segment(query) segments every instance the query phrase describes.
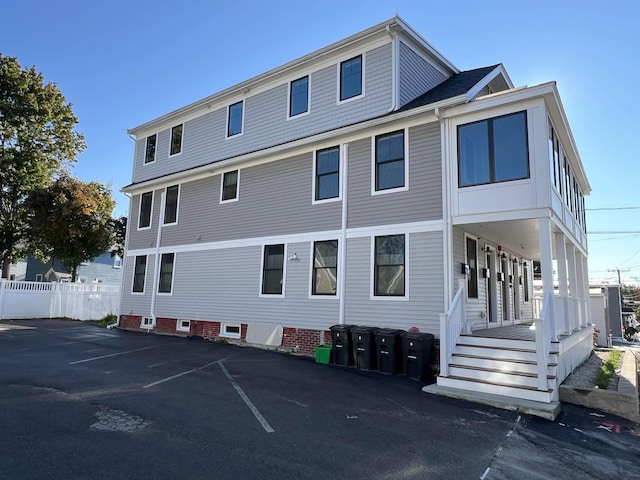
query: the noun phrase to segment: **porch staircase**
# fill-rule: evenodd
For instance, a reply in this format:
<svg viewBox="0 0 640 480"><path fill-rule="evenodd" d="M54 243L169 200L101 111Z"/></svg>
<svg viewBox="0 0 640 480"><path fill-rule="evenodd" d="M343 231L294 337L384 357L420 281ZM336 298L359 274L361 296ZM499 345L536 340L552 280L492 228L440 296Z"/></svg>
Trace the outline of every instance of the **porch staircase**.
<svg viewBox="0 0 640 480"><path fill-rule="evenodd" d="M461 334L453 351L449 366L449 377L438 376L436 384L425 387L424 391L520 411L536 415L553 420L560 410L559 393L556 376L558 368L558 343L552 343L547 368L548 390L538 390L536 347L534 340L499 338L469 334Z"/></svg>

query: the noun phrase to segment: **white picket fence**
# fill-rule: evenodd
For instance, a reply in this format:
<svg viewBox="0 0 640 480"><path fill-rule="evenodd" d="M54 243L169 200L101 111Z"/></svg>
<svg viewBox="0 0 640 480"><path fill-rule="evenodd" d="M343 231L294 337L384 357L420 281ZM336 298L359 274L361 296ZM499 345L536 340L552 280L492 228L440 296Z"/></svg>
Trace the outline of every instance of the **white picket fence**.
<svg viewBox="0 0 640 480"><path fill-rule="evenodd" d="M89 284L79 283L61 283L10 281L3 279L0 282L0 319L51 318L59 318L64 317L82 320L99 320L109 314L119 315L121 298L120 293L120 285L93 283Z"/></svg>

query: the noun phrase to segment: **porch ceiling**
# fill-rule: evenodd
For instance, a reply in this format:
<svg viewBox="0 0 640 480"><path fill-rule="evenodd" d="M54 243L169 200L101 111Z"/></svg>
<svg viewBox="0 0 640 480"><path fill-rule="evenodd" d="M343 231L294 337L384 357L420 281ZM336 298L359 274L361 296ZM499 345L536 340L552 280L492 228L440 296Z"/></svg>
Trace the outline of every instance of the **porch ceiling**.
<svg viewBox="0 0 640 480"><path fill-rule="evenodd" d="M494 222L482 222L458 225L469 233L478 237L481 245L483 240L495 245L501 245L504 250L514 255L530 259L540 259L540 253L539 226L537 219L527 219L523 220L514 220Z"/></svg>

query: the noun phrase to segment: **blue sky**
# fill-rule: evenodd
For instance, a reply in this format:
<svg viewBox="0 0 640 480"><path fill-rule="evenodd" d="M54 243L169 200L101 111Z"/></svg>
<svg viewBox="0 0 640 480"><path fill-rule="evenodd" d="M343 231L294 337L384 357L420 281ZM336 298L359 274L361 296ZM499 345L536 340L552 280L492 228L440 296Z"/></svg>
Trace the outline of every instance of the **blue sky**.
<svg viewBox="0 0 640 480"><path fill-rule="evenodd" d="M94 3L83 0L3 0L0 53L18 58L22 66L34 66L50 81L56 83L73 107L89 146L72 170L79 178L112 184L118 205L114 215L127 215L128 201L118 190L130 182L134 144L126 130L384 21L397 13L462 70L503 63L516 86L556 81L593 191L587 199L588 231L640 232L640 209L619 209L639 206L640 156L633 140L640 135L637 88L640 80L640 3L636 0L539 0L532 2L459 0L455 2L419 0L325 0L321 2L184 0L180 2L161 0L102 0ZM589 235L591 278L611 276L609 269L630 269L620 275L640 277L640 233Z"/></svg>

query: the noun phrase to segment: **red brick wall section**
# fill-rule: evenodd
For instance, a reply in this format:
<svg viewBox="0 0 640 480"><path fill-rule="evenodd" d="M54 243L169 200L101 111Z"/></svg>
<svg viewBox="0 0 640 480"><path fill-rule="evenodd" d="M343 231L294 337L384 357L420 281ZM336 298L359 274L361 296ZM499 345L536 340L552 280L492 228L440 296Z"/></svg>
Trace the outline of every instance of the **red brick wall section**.
<svg viewBox="0 0 640 480"><path fill-rule="evenodd" d="M202 336L206 339L214 339L219 337L221 325L220 322L210 322L198 322L203 324L202 331Z"/></svg>
<svg viewBox="0 0 640 480"><path fill-rule="evenodd" d="M247 332L248 324L241 324L241 339L242 341L246 341L246 336Z"/></svg>
<svg viewBox="0 0 640 480"><path fill-rule="evenodd" d="M320 344L320 339L324 338L326 343L331 343L331 336L330 332L319 330L297 329L298 328L285 327L283 330L283 345L292 348L295 353L310 355L315 355L315 347Z"/></svg>
<svg viewBox="0 0 640 480"><path fill-rule="evenodd" d="M155 331L163 333L176 333L176 319L157 317L156 320L156 324L154 330Z"/></svg>
<svg viewBox="0 0 640 480"><path fill-rule="evenodd" d="M191 324L191 334L197 336L204 337L203 331L204 327L208 322L200 321L192 321Z"/></svg>
<svg viewBox="0 0 640 480"><path fill-rule="evenodd" d="M120 327L124 329L139 329L142 320L142 316L128 315L120 315Z"/></svg>

